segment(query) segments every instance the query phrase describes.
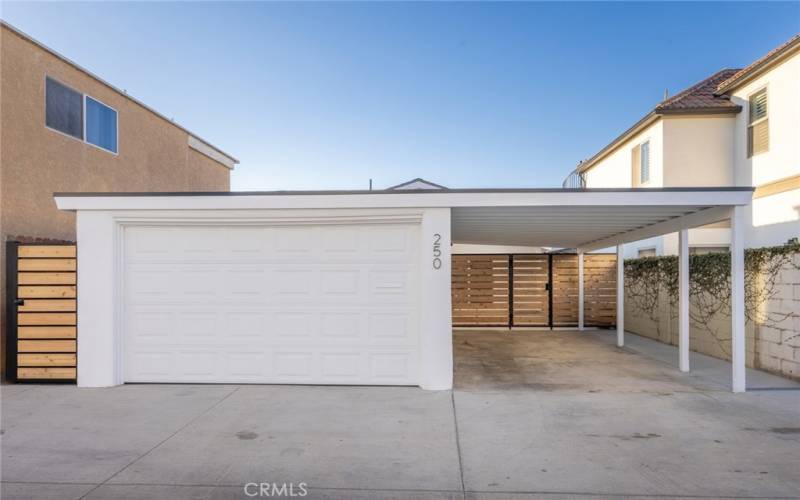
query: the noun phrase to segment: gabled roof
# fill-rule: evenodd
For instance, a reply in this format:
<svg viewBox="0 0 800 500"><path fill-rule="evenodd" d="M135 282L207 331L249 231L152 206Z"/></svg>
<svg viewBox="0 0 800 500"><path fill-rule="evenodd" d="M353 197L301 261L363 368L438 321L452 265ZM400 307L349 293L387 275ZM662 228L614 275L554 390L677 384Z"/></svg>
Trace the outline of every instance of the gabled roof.
<svg viewBox="0 0 800 500"><path fill-rule="evenodd" d="M719 83L723 81L739 71L738 69L723 69L656 105L654 109L647 114L589 159L582 162L575 168L574 172L584 172L592 167L596 163L615 150L627 140L656 121L663 115L693 115L716 114L735 114L741 111L741 106L732 103L727 96L716 96L714 93Z"/></svg>
<svg viewBox="0 0 800 500"><path fill-rule="evenodd" d="M393 186L386 188L388 190L447 190L448 188L444 186L428 181L422 178L416 178L409 181Z"/></svg>
<svg viewBox="0 0 800 500"><path fill-rule="evenodd" d="M783 44L769 52L764 56L743 69L740 70L721 82L716 89L716 93L721 95L729 92L758 76L768 69L774 64L779 62L793 53L800 48L800 34L797 34Z"/></svg>
<svg viewBox="0 0 800 500"><path fill-rule="evenodd" d="M737 113L741 111L741 107L731 102L727 96L722 96L715 93L718 85L741 70L735 69L724 69L667 99L658 104L655 108L655 112L661 114L682 113L686 112L693 113L701 112L706 113L730 112Z"/></svg>

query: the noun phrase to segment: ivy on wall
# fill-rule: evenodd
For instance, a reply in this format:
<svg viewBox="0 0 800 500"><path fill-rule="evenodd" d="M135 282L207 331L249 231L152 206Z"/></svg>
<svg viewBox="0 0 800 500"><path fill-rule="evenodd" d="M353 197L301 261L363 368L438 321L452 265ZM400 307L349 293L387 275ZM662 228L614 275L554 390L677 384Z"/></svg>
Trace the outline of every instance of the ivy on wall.
<svg viewBox="0 0 800 500"><path fill-rule="evenodd" d="M781 269L785 267L800 269L800 265L795 264L794 256L800 252L800 243L796 242L780 246L745 249L745 313L747 321L762 325L775 325L790 317L798 316L798 312L765 312L764 304L778 293L775 286ZM693 322L703 326L710 332L714 333L710 326L712 320L719 314L730 316L731 287L730 282L731 256L729 252L689 255L689 275L690 315ZM649 316L654 321L658 321L660 294L666 292L675 315L679 299L678 256L660 256L625 260L625 276L626 298L635 308Z"/></svg>

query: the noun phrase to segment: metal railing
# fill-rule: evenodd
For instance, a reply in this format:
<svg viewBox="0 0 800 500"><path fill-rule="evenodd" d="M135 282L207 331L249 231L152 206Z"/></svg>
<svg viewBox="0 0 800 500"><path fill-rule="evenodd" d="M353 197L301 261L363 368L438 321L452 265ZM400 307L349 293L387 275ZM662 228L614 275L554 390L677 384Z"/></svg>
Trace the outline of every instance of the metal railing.
<svg viewBox="0 0 800 500"><path fill-rule="evenodd" d="M583 172L579 172L575 170L569 174L562 184L562 187L566 189L582 189L586 188L586 180Z"/></svg>

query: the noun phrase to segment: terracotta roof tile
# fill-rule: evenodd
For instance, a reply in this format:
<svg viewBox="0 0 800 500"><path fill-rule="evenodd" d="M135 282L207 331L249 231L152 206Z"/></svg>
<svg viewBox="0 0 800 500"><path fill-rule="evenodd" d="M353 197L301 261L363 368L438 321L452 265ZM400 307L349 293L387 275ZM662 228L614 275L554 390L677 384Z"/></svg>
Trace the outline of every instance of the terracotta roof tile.
<svg viewBox="0 0 800 500"><path fill-rule="evenodd" d="M724 69L667 99L658 104L655 108L655 113L675 113L705 110L710 112L716 110L723 112L738 112L740 107L730 101L727 96L720 96L715 94L718 85L740 71L739 69Z"/></svg>

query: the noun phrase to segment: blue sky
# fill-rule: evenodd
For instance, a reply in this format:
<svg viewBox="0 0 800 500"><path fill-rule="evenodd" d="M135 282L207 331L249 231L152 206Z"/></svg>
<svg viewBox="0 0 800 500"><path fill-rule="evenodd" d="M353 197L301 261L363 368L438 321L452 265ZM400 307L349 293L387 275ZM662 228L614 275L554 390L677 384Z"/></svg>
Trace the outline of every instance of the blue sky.
<svg viewBox="0 0 800 500"><path fill-rule="evenodd" d="M369 177L380 188L419 176L453 187L556 187L579 160L593 154L661 101L666 87L672 94L720 69L746 65L800 31L800 2L770 3L345 3L1 3L2 18L242 160L232 176L233 190L366 188Z"/></svg>

